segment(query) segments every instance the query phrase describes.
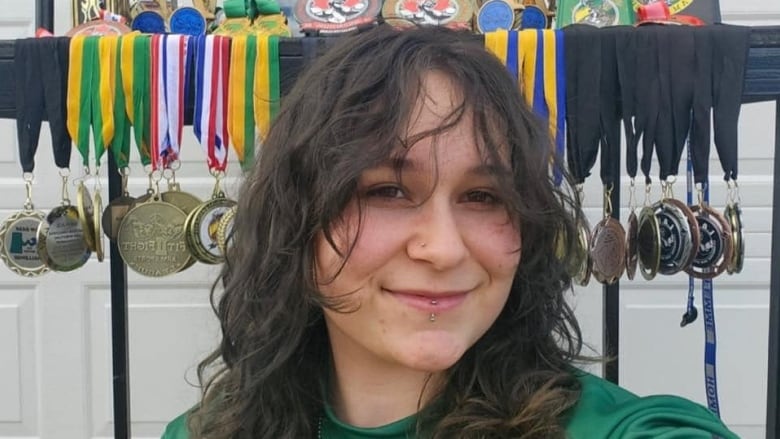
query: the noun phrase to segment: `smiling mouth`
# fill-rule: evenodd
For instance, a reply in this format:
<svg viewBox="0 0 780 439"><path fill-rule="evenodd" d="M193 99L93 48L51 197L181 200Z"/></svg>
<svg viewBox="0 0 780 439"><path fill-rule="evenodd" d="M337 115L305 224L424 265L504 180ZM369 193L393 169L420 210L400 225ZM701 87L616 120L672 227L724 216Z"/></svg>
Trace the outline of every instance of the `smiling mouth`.
<svg viewBox="0 0 780 439"><path fill-rule="evenodd" d="M469 292L450 292L438 293L423 291L390 290L386 289L384 291L390 294L398 300L407 305L426 313L434 313L438 314L450 310L459 306L466 298Z"/></svg>

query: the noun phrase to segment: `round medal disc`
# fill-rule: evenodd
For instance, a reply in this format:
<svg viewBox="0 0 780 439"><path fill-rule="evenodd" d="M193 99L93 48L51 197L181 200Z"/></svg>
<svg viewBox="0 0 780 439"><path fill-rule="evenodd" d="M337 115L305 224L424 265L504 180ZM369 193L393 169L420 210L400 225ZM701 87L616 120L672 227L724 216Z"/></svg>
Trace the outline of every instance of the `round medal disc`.
<svg viewBox="0 0 780 439"><path fill-rule="evenodd" d="M587 225L583 220L578 225L578 257L579 263L577 266L573 279L579 286L587 286L591 277L592 269L592 263L589 250L590 236L590 232Z"/></svg>
<svg viewBox="0 0 780 439"><path fill-rule="evenodd" d="M163 202L158 199L152 199L145 203L136 205L125 216L120 225L117 237L117 241L119 252L129 267L140 274L151 277L161 277L178 272L188 263L190 255L187 249L184 231L184 222L187 216L181 209L169 203Z"/></svg>
<svg viewBox="0 0 780 439"><path fill-rule="evenodd" d="M727 205L725 212L726 217L731 229L732 243L733 252L726 270L730 274L740 273L743 269L745 253L745 244L741 209L737 203Z"/></svg>
<svg viewBox="0 0 780 439"><path fill-rule="evenodd" d="M236 212L236 208L234 205L223 215L219 222L217 233L217 243L221 254L226 255L231 237L233 222Z"/></svg>
<svg viewBox="0 0 780 439"><path fill-rule="evenodd" d="M169 26L171 33L194 36L198 36L205 35L207 26L205 18L199 10L193 7L180 7L174 11L169 18Z"/></svg>
<svg viewBox="0 0 780 439"><path fill-rule="evenodd" d="M548 18L545 12L539 7L535 5L526 5L521 14L520 21L520 29L537 29L542 30L548 28Z"/></svg>
<svg viewBox="0 0 780 439"><path fill-rule="evenodd" d="M625 231L620 223L615 219L610 216L599 222L594 229L590 243L590 258L592 261L592 273L596 280L607 285L615 283L621 276L625 268Z"/></svg>
<svg viewBox="0 0 780 439"><path fill-rule="evenodd" d="M638 219L635 211L632 211L629 216L627 224L625 254L625 261L626 275L629 280L633 280L635 276L638 262Z"/></svg>
<svg viewBox="0 0 780 439"><path fill-rule="evenodd" d="M204 202L194 195L190 193L179 190L170 190L160 194L163 201L174 205L183 211L188 215Z"/></svg>
<svg viewBox="0 0 780 439"><path fill-rule="evenodd" d="M709 206L700 206L696 205L691 208L698 222L700 233L700 243L692 264L686 271L691 276L702 279L711 279L722 273L726 268L731 259L732 249L732 242L730 226L725 218Z"/></svg>
<svg viewBox="0 0 780 439"><path fill-rule="evenodd" d="M642 276L647 280L651 280L655 277L659 270L660 264L661 245L660 230L658 220L652 207L646 206L640 212L638 217L637 236L637 249L638 263Z"/></svg>
<svg viewBox="0 0 780 439"><path fill-rule="evenodd" d="M148 10L140 13L132 19L132 30L150 34L164 34L166 30L165 20L159 12Z"/></svg>
<svg viewBox="0 0 780 439"><path fill-rule="evenodd" d="M667 198L655 204L655 211L658 219L661 236L661 261L659 272L665 275L673 275L688 268L692 263L699 245L699 237L698 222L688 206L673 198Z"/></svg>
<svg viewBox="0 0 780 439"><path fill-rule="evenodd" d="M53 209L40 224L36 236L39 256L49 268L55 271L64 272L71 271L81 267L87 262L91 254L90 248L86 246L85 232L83 228L83 223L79 217L78 210L72 206L60 206Z"/></svg>
<svg viewBox="0 0 780 439"><path fill-rule="evenodd" d="M103 232L110 240L115 241L120 225L122 220L129 210L133 207L136 202L135 198L125 195L123 195L111 201L103 211L101 223Z"/></svg>
<svg viewBox="0 0 780 439"><path fill-rule="evenodd" d="M82 180L77 189L77 207L78 217L81 222L85 241L88 248L93 251L95 250L95 239L93 219L94 213L94 209L92 197L86 186Z"/></svg>
<svg viewBox="0 0 780 439"><path fill-rule="evenodd" d="M92 226L93 231L94 249L97 259L101 263L104 259L104 253L103 238L101 228L101 217L103 209L102 197L99 191L96 191L93 196L92 205L93 205Z"/></svg>
<svg viewBox="0 0 780 439"><path fill-rule="evenodd" d="M503 0L487 0L479 9L476 19L477 27L480 33L492 32L500 29L509 30L513 29L514 19L514 11L509 3Z"/></svg>
<svg viewBox="0 0 780 439"><path fill-rule="evenodd" d="M230 209L236 205L235 201L222 197L217 197L207 201L188 215L187 222L186 233L188 246L193 256L201 262L209 264L217 264L224 261L224 256L220 250L217 241L218 229L221 219Z"/></svg>
<svg viewBox="0 0 780 439"><path fill-rule="evenodd" d="M27 277L33 277L41 275L49 271L49 269L41 258L37 250L37 232L41 223L45 221L45 215L42 211L25 210L16 212L6 219L0 226L0 240L3 244L0 259L16 274Z"/></svg>
<svg viewBox="0 0 780 439"><path fill-rule="evenodd" d="M118 22L99 19L84 23L73 28L66 32L66 36L73 37L82 35L89 36L123 35L132 32L132 29L124 24Z"/></svg>
<svg viewBox="0 0 780 439"><path fill-rule="evenodd" d="M386 0L382 7L382 15L387 23L397 27L429 26L434 25L463 30L470 29L474 13L472 1L466 0Z"/></svg>

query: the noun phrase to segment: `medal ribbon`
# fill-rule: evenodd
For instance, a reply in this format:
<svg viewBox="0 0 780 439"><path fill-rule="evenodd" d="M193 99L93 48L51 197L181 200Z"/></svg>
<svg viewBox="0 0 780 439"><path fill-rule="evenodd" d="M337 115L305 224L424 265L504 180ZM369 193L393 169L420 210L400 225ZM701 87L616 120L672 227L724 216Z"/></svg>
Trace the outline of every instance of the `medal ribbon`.
<svg viewBox="0 0 780 439"><path fill-rule="evenodd" d="M93 135L95 147L95 166L96 170L100 168L100 163L105 150L111 146L115 133L115 119L114 115L115 107L115 94L117 90L116 72L117 68L117 53L119 36L101 36L99 40L99 67L96 71L97 75L98 93L92 93L93 119Z"/></svg>
<svg viewBox="0 0 780 439"><path fill-rule="evenodd" d="M257 55L255 69L255 100L254 105L255 117L261 142L265 140L270 130L271 121L275 118L279 111L280 95L279 36L258 36Z"/></svg>
<svg viewBox="0 0 780 439"><path fill-rule="evenodd" d="M132 44L127 44L122 47L132 46L132 56L125 56L124 51L122 59L123 81L125 89L131 91L127 95L127 100L130 105L127 113L133 128L135 142L142 164L146 166L151 164L150 138L151 92L150 84L151 78L151 37L146 35L137 35L132 38Z"/></svg>
<svg viewBox="0 0 780 439"><path fill-rule="evenodd" d="M229 72L229 49L230 39L226 37L210 35L199 37L195 41L196 84L195 89L196 93L193 126L194 133L207 156L208 169L215 171L224 171L227 164L227 152L229 137L225 120L227 115L227 79Z"/></svg>
<svg viewBox="0 0 780 439"><path fill-rule="evenodd" d="M527 104L532 107L534 103L534 94L537 56L537 30L523 30L519 32L519 43L520 47L519 54L518 65L523 67L519 69L522 73L521 78L521 88Z"/></svg>
<svg viewBox="0 0 780 439"><path fill-rule="evenodd" d="M167 35L164 43L163 72L166 108L167 112L167 143L170 149L163 153L167 162L177 160L180 154L183 125L183 115L187 70L187 56L189 37L184 35Z"/></svg>
<svg viewBox="0 0 780 439"><path fill-rule="evenodd" d="M254 94L255 70L258 43L256 35L241 35L232 37L229 89L228 96L228 115L227 119L230 137L239 160L243 169L247 169L253 160L253 154L255 138Z"/></svg>
<svg viewBox="0 0 780 439"><path fill-rule="evenodd" d="M115 134L111 145L112 155L118 168L121 169L128 167L129 161L130 133L130 122L127 111L128 105L123 77L123 62L122 58L126 51L124 47L129 46L132 48L132 39L127 39L124 37L119 37L117 43L114 85L115 89L114 98L114 116ZM128 73L132 74L132 70ZM130 56L132 57L132 50Z"/></svg>
<svg viewBox="0 0 780 439"><path fill-rule="evenodd" d="M167 109L165 105L165 94L163 74L164 68L162 58L164 55L165 40L164 35L154 34L151 38L151 51L150 56L151 64L150 79L151 77L150 88L151 101L150 124L150 150L152 169L156 170L164 168L163 160L163 156L169 147L167 136L168 132L167 119Z"/></svg>
<svg viewBox="0 0 780 439"><path fill-rule="evenodd" d="M89 168L89 133L93 110L92 106L93 84L93 79L97 65L98 47L98 37L92 36L75 36L71 42L68 80L67 117L67 125L71 138L76 140L76 146L82 157L82 162L85 168Z"/></svg>

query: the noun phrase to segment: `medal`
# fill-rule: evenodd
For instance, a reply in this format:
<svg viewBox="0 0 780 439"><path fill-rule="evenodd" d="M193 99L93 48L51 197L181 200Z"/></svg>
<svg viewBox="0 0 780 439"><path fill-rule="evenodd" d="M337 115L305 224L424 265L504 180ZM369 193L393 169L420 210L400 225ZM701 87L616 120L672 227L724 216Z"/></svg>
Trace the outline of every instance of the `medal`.
<svg viewBox="0 0 780 439"><path fill-rule="evenodd" d="M101 227L101 218L103 207L102 198L99 191L95 191L92 202L93 208L92 216L91 218L94 244L94 251L99 262L104 261L104 250Z"/></svg>
<svg viewBox="0 0 780 439"><path fill-rule="evenodd" d="M638 263L642 276L647 280L652 280L656 275L660 268L661 239L659 222L652 207L646 206L640 212L638 217L637 236L637 255Z"/></svg>
<svg viewBox="0 0 780 439"><path fill-rule="evenodd" d="M224 256L218 243L218 232L221 220L226 213L236 206L235 201L225 198L224 194L220 193L215 197L202 204L188 215L185 228L187 244L191 254L199 261L208 264L217 264L224 261Z"/></svg>
<svg viewBox="0 0 780 439"><path fill-rule="evenodd" d="M87 262L91 254L91 250L87 247L83 225L76 208L67 204L63 204L50 212L40 224L36 235L38 254L50 269L61 272L71 271L81 267Z"/></svg>
<svg viewBox="0 0 780 439"><path fill-rule="evenodd" d="M579 262L576 267L576 270L573 279L579 286L588 286L592 271L592 262L590 257L589 246L591 239L589 229L587 224L584 220L578 221L578 232L577 259Z"/></svg>
<svg viewBox="0 0 780 439"><path fill-rule="evenodd" d="M725 218L709 206L702 203L691 208L696 218L700 232L700 242L698 249L691 265L686 271L691 276L702 279L711 279L722 273L732 259L732 247L731 226Z"/></svg>
<svg viewBox="0 0 780 439"><path fill-rule="evenodd" d="M90 250L95 251L96 248L94 222L93 224L94 211L93 200L89 191L83 181L81 181L77 189L77 215L80 222L84 235L85 243Z"/></svg>
<svg viewBox="0 0 780 439"><path fill-rule="evenodd" d="M699 245L699 226L691 210L683 203L673 198L667 198L654 204L654 209L658 222L661 239L661 251L659 273L667 275L672 275L688 268L692 263Z"/></svg>
<svg viewBox="0 0 780 439"><path fill-rule="evenodd" d="M340 33L352 31L362 26L375 24L382 8L381 2L377 0L297 0L294 12L294 17L299 24L301 31L308 34L318 34Z"/></svg>
<svg viewBox="0 0 780 439"><path fill-rule="evenodd" d="M731 243L733 251L731 257L727 265L727 270L729 274L739 273L743 270L745 252L744 237L742 217L742 212L737 202L727 205L725 212L725 216L730 227L731 233Z"/></svg>
<svg viewBox="0 0 780 439"><path fill-rule="evenodd" d="M625 268L625 231L620 223L612 217L611 199L612 187L611 185L605 189L604 196L605 207L604 212L604 217L596 226L591 237L589 255L592 262L592 272L597 281L607 285L615 283L621 276Z"/></svg>
<svg viewBox="0 0 780 439"><path fill-rule="evenodd" d="M501 29L506 30L510 30L514 28L515 12L510 4L503 0L487 0L480 8L477 14L476 22L478 31L483 34Z"/></svg>
<svg viewBox="0 0 780 439"><path fill-rule="evenodd" d="M638 262L638 218L635 211L633 209L628 218L627 226L625 252L625 263L626 275L629 280L633 280L635 276Z"/></svg>
<svg viewBox="0 0 780 439"><path fill-rule="evenodd" d="M151 277L161 277L175 273L183 269L189 263L190 255L187 249L184 231L185 213L180 209L170 204L153 197L150 201L133 207L125 216L120 225L117 237L117 243L120 254L129 267L140 274Z"/></svg>
<svg viewBox="0 0 780 439"><path fill-rule="evenodd" d="M26 210L16 212L9 217L0 226L0 240L3 244L0 256L4 264L16 274L27 277L34 277L46 273L49 269L40 256L37 249L37 230L45 219L45 214L39 211Z"/></svg>

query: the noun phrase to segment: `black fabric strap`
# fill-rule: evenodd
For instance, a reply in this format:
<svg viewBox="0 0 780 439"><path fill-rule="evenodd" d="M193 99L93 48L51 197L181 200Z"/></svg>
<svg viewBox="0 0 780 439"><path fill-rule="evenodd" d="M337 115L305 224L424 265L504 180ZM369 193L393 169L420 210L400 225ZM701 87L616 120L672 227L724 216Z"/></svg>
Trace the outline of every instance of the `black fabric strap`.
<svg viewBox="0 0 780 439"><path fill-rule="evenodd" d="M635 104L636 63L635 30L634 26L617 26L612 28L615 33L615 45L616 59L620 88L620 113L622 118L626 140L626 169L628 174L632 179L636 176L638 167L636 135L633 120L636 111Z"/></svg>
<svg viewBox="0 0 780 439"><path fill-rule="evenodd" d="M58 167L65 168L69 166L71 150L71 140L67 131L66 116L67 77L70 39L66 37L47 37L16 40L14 59L16 117L19 154L23 172L33 172L35 165L35 155L39 144L41 124L45 114L50 126L55 162Z"/></svg>
<svg viewBox="0 0 780 439"><path fill-rule="evenodd" d="M713 26L695 28L693 33L695 50L695 76L692 115L692 124L690 132L690 144L694 175L694 181L699 184L708 181L710 149L712 96L713 91L712 50L712 40Z"/></svg>
<svg viewBox="0 0 780 439"><path fill-rule="evenodd" d="M601 31L601 55L600 110L600 125L601 129L600 142L601 149L600 176L604 185L613 187L619 184L619 171L620 167L617 163L620 158L620 142L621 114L619 102L620 91L616 49L616 39L618 32L608 28Z"/></svg>
<svg viewBox="0 0 780 439"><path fill-rule="evenodd" d="M669 54L669 80L671 88L671 109L673 132L673 146L675 163L679 164L691 126L691 114L693 103L696 70L695 57L694 35L695 27L689 26L670 26L666 33L668 37L665 51Z"/></svg>
<svg viewBox="0 0 780 439"><path fill-rule="evenodd" d="M713 104L713 123L715 143L724 173L724 180L736 180L738 172L738 139L737 132L744 82L745 65L749 49L750 27L727 25L719 25L712 31L713 45L713 83L714 87Z"/></svg>
<svg viewBox="0 0 780 439"><path fill-rule="evenodd" d="M658 114L660 102L659 103L660 86L658 76L658 63L656 29L652 26L641 26L636 31L635 39L636 55L636 71L635 94L636 100L635 131L636 135L634 139L635 145L642 137L643 151L641 166L647 185L651 182L650 174Z"/></svg>
<svg viewBox="0 0 780 439"><path fill-rule="evenodd" d="M668 27L654 26L658 60L657 70L659 89L658 102L659 102L657 122L655 134L655 148L659 163L659 176L662 181L671 175L677 175L679 171L679 157L674 147L674 138L672 104L672 92L671 85L673 72L668 48L672 41Z"/></svg>
<svg viewBox="0 0 780 439"><path fill-rule="evenodd" d="M585 25L573 25L564 28L565 48L567 57L566 90L567 117L568 161L575 183L582 183L589 175L598 154L600 134L600 110L601 54L600 29Z"/></svg>

